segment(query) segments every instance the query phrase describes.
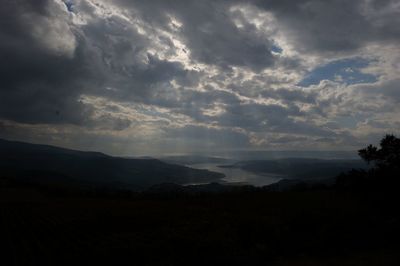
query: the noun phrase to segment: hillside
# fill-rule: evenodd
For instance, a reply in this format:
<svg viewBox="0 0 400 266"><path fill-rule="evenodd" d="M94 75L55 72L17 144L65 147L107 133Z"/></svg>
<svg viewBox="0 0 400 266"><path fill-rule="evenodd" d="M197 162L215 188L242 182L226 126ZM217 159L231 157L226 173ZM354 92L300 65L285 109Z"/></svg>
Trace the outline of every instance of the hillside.
<svg viewBox="0 0 400 266"><path fill-rule="evenodd" d="M0 159L1 177L6 178L17 178L32 182L72 185L103 186L122 187L126 189L141 190L156 184L169 182L179 184L184 184L194 182L213 182L223 178L223 174L166 163L155 159L129 159L109 156L105 154L97 152L85 152L44 145L31 144L19 142L0 140Z"/></svg>
<svg viewBox="0 0 400 266"><path fill-rule="evenodd" d="M340 176L333 186L294 187L284 190L246 186L225 186L215 183L198 186L181 186L171 183L156 185L144 191L136 192L118 189L107 189L51 190L36 184L28 184L20 177L12 179L5 177L4 168L15 173L18 165L21 173L38 166L70 174L66 169L79 157L83 166L98 163L96 173L120 159L97 153L90 153L66 150L53 147L1 141L0 210L0 245L2 249L2 261L4 265L73 265L77 264L94 265L268 265L276 266L353 265L399 265L400 216L397 210L399 198L399 162L400 140L388 137L383 141L381 149L371 147L360 151L362 158L378 160L369 170L354 170ZM67 175L49 175L52 179L69 180ZM150 166L154 166L154 160L148 160Z"/></svg>
<svg viewBox="0 0 400 266"><path fill-rule="evenodd" d="M158 158L161 160L165 162L170 163L181 165L190 165L197 164L214 163L225 164L231 162L232 160L220 157L205 156L197 155L177 155L173 156L165 156Z"/></svg>
<svg viewBox="0 0 400 266"><path fill-rule="evenodd" d="M238 168L255 173L262 174L266 173L271 174L278 174L290 179L324 179L333 178L343 172L346 172L352 169L363 169L367 168L367 164L361 160L351 159L323 159L301 158L288 158L284 159L262 160L241 161L231 165L222 165L219 167L234 168Z"/></svg>

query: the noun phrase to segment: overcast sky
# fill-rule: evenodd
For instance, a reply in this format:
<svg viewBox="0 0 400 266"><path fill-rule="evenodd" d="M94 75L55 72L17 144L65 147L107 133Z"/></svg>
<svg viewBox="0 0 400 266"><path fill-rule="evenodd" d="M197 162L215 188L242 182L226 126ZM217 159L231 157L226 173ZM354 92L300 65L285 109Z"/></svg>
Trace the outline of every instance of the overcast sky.
<svg viewBox="0 0 400 266"><path fill-rule="evenodd" d="M145 1L121 0L2 0L0 12L0 138L58 145L77 149L96 150L119 155L134 155L217 151L222 150L352 150L377 141L386 133L400 133L400 0L262 0L258 1L190 0L149 0Z"/></svg>

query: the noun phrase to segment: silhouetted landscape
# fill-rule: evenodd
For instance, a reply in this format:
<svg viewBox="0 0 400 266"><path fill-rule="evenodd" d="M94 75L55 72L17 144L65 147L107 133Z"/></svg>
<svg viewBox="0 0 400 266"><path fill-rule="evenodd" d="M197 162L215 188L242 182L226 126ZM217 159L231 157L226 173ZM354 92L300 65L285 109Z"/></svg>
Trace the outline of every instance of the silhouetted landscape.
<svg viewBox="0 0 400 266"><path fill-rule="evenodd" d="M300 176L296 180L307 180L302 177L313 165L318 173L326 169L335 173L350 166L359 168L337 174L334 182L298 182L278 187L288 179L268 186L235 185L212 183L220 178L218 174L165 163L152 159L127 159L111 157L101 153L73 151L54 147L1 140L1 182L0 205L2 223L1 240L3 253L2 260L5 265L37 265L106 264L127 265L132 263L144 265L393 265L399 263L398 242L400 223L397 208L399 178L400 139L389 135L381 141L381 149L371 146L359 151L360 156L369 164L368 168L360 162L334 160L330 162L309 159L241 162L228 167L249 167L251 171L284 171L291 174L300 171ZM183 186L179 184L195 178L210 184ZM320 181L325 179L318 175Z"/></svg>
<svg viewBox="0 0 400 266"><path fill-rule="evenodd" d="M170 182L181 184L192 182L210 182L219 180L224 175L204 170L199 170L177 165L164 163L155 159L130 159L107 156L105 154L93 152L84 152L59 148L51 146L30 144L18 142L5 141L0 139L0 154L1 158L0 165L4 174L9 175L27 182L49 183L74 186L75 185L81 186L85 185L95 187L124 188L132 190L142 190L156 184Z"/></svg>

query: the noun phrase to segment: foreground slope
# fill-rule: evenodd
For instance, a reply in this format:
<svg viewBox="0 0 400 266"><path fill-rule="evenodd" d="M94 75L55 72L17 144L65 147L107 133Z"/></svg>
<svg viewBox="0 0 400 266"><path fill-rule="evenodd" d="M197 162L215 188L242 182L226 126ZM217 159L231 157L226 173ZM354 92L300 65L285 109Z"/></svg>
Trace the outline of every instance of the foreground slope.
<svg viewBox="0 0 400 266"><path fill-rule="evenodd" d="M329 190L322 191L229 193L197 196L167 196L100 197L65 197L44 195L31 200L0 201L0 228L3 265L192 265L308 265L399 265L399 216L386 211L380 204L372 205L356 196Z"/></svg>

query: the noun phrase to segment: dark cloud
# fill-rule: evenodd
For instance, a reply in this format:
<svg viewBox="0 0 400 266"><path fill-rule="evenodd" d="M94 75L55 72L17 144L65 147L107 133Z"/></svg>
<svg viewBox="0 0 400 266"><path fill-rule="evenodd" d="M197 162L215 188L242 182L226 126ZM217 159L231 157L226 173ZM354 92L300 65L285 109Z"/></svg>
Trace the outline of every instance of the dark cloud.
<svg viewBox="0 0 400 266"><path fill-rule="evenodd" d="M169 15L175 17L183 26L178 30L181 37L187 45L193 59L208 64L216 65L225 69L235 66L242 66L257 70L272 66L275 61L271 52L273 46L272 42L259 34L254 26L242 18L239 12L233 13L228 9L241 1L227 1L223 0L215 1L152 1L151 3L140 1L120 1L125 7L139 9L143 18L150 23L163 27L171 22ZM233 20L234 18L241 19L242 27L238 29Z"/></svg>
<svg viewBox="0 0 400 266"><path fill-rule="evenodd" d="M175 78L182 83L187 82L184 77L188 72L183 70L180 63L163 60L147 54L140 58L144 48L149 46L149 41L133 29L127 30L125 24L119 19L113 16L103 19L96 19L78 30L73 27L64 6L45 1L41 1L34 5L26 1L8 1L5 8L0 15L6 23L0 25L0 58L7 63L0 66L1 83L0 92L0 117L30 123L60 123L87 124L91 113L90 108L79 101L80 94L89 94L100 95L116 99L148 101L157 96L155 84L169 81ZM43 42L44 36L33 37L34 24L43 24L42 27L52 28L53 19L64 19L65 28L75 47L59 47L72 50L72 54L68 51L53 51L52 47ZM53 42L57 42L62 36L55 35ZM117 88L118 92L107 90L103 88ZM56 18L51 17L55 13L60 13ZM24 19L29 14L29 23Z"/></svg>
<svg viewBox="0 0 400 266"><path fill-rule="evenodd" d="M67 20L58 22L61 26L56 27L51 24L53 19L57 19L56 14L66 15L62 7L47 1L38 1L33 4L31 1L5 1L0 12L2 20L0 27L0 56L2 63L0 67L1 82L0 87L0 117L17 121L31 123L83 123L89 111L77 101L80 91L82 75L89 75L84 68L85 58L80 56L82 52L80 47L75 47L75 36L69 28ZM54 30L64 30L58 34L67 34L66 40L56 39L66 36L59 36ZM36 27L51 31L46 33L38 32L35 37ZM46 36L41 34L49 34L49 40L43 41ZM71 58L70 54L71 50L77 55ZM54 46L48 44L47 42L53 42ZM64 45L62 42L72 42Z"/></svg>
<svg viewBox="0 0 400 266"><path fill-rule="evenodd" d="M354 0L316 0L186 1L71 0L67 1L49 1L7 0L2 3L0 15L0 137L12 134L23 137L25 128L41 134L30 134L29 139L43 138L55 128L66 138L71 127L76 127L90 138L102 131L102 139L124 139L123 144L133 137L127 133L136 130L146 138L151 132L163 148L162 139L169 139L168 147L173 148L173 142L187 141L188 146L201 148L201 141L221 146L240 145L244 147L253 145L249 136L275 134L275 142L280 143L293 136L293 142L310 141L349 144L362 127L381 129L391 122L397 126L393 113L398 111L398 69L400 62L396 48L400 41L400 8L396 0ZM345 82L333 72L324 76L324 66L332 66L332 62L344 62L350 58L359 58L371 63L357 67L358 75L375 77L360 84ZM314 68L315 80L299 87L306 74ZM349 128L345 121L351 116L357 118L350 133L344 133ZM362 123L367 117L376 123ZM343 66L341 74L352 71ZM254 141L268 144L268 139Z"/></svg>
<svg viewBox="0 0 400 266"><path fill-rule="evenodd" d="M291 37L299 49L304 51L313 53L318 52L333 52L346 53L361 47L366 43L371 42L388 40L398 42L400 38L399 19L399 8L395 1L374 1L356 0L352 1L340 0L300 0L296 1L284 0L263 0L254 2L257 6L273 13L281 25L289 32Z"/></svg>
<svg viewBox="0 0 400 266"><path fill-rule="evenodd" d="M272 47L272 43L258 34L255 26L242 20L244 25L240 29L236 27L228 10L229 6L225 3L222 4L212 3L205 4L204 1L200 6L194 5L192 10L196 13L181 13L179 17L182 21L184 26L182 32L194 58L208 64L214 64L226 68L233 66L245 66L257 70L272 66L274 61L271 51ZM240 14L234 14L234 16L240 16ZM215 11L209 12L211 10Z"/></svg>

